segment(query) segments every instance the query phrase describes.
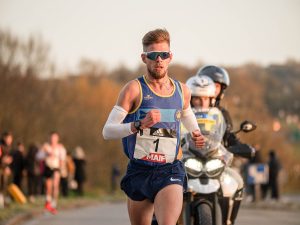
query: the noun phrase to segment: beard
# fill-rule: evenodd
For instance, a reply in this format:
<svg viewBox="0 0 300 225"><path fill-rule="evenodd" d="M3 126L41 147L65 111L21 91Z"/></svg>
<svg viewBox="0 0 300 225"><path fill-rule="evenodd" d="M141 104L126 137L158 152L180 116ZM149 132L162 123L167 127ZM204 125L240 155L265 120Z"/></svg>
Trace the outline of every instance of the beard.
<svg viewBox="0 0 300 225"><path fill-rule="evenodd" d="M150 76L155 79L160 79L166 76L167 74L167 70L164 71L160 71L152 70L148 67L147 66L147 70Z"/></svg>

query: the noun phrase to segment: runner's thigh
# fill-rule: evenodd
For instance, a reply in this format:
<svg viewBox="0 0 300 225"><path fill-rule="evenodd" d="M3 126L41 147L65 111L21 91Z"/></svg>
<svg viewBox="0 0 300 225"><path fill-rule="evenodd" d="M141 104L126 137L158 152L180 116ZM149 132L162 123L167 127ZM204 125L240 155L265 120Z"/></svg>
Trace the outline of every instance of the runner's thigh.
<svg viewBox="0 0 300 225"><path fill-rule="evenodd" d="M147 200L139 201L135 201L128 198L128 210L130 221L131 221L131 225L150 225L151 223L152 218L154 210L153 203L146 199Z"/></svg>
<svg viewBox="0 0 300 225"><path fill-rule="evenodd" d="M155 214L158 222L161 225L175 225L178 219L182 209L183 195L183 188L181 185L177 184L171 184L160 190L156 196L154 203Z"/></svg>

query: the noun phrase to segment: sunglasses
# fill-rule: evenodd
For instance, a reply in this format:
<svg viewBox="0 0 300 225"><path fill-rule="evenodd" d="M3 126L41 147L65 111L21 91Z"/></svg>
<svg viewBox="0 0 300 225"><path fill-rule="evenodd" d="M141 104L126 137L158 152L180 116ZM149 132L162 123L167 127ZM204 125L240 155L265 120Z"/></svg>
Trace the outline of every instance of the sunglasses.
<svg viewBox="0 0 300 225"><path fill-rule="evenodd" d="M160 51L152 51L150 52L146 52L142 53L145 54L148 59L153 60L153 61L157 59L157 58L159 55L161 59L164 60L170 57L170 52Z"/></svg>

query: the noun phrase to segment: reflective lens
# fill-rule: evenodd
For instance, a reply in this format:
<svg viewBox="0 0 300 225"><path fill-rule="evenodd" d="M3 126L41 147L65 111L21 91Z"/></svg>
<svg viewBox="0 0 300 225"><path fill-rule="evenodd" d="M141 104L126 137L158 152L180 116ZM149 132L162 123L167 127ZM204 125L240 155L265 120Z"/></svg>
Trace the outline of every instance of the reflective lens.
<svg viewBox="0 0 300 225"><path fill-rule="evenodd" d="M153 60L153 61L157 59L157 58L159 55L161 59L164 60L170 57L170 52L156 52L152 51L154 52L144 52L144 53L148 59Z"/></svg>

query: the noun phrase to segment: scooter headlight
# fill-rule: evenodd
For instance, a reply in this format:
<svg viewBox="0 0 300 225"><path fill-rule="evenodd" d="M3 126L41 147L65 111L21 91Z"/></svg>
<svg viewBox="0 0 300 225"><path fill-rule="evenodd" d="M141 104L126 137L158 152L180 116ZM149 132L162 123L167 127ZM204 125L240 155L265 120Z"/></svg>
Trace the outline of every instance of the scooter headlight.
<svg viewBox="0 0 300 225"><path fill-rule="evenodd" d="M209 177L213 177L219 175L223 170L225 166L225 164L219 159L211 159L213 160L209 160L205 165L206 170L207 174Z"/></svg>
<svg viewBox="0 0 300 225"><path fill-rule="evenodd" d="M198 160L195 158L187 158L189 159L185 160L184 165L188 174L189 174L196 177L200 176L201 172L202 172L203 166L202 162Z"/></svg>

